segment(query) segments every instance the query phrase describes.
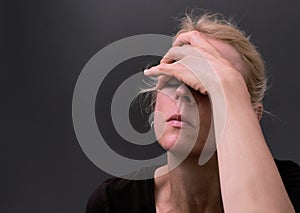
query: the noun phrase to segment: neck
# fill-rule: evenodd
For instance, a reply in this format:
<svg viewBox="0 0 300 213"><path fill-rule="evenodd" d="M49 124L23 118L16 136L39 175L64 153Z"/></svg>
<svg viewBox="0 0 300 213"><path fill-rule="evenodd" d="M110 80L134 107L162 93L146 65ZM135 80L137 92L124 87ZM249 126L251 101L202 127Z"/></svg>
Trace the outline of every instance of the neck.
<svg viewBox="0 0 300 213"><path fill-rule="evenodd" d="M163 199L165 203L169 203L172 208L176 209L180 208L184 212L221 212L222 206L222 202L220 188L218 168L216 153L207 163L201 166L198 163L199 156L190 156L188 157L174 169L170 171L166 174L160 177L156 178L156 184L159 188L156 195ZM168 162L176 162L175 156L169 153L168 156ZM170 164L165 167L161 169L166 169L170 168ZM159 169L157 172L159 176Z"/></svg>

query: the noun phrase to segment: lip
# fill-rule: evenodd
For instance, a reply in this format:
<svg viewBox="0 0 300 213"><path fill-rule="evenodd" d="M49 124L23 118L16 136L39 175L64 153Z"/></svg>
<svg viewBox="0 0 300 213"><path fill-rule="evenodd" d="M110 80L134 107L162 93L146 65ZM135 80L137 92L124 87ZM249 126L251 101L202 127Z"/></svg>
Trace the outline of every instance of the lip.
<svg viewBox="0 0 300 213"><path fill-rule="evenodd" d="M173 114L173 115L169 117L166 121L168 124L174 127L179 128L186 126L190 126L194 127L187 119L180 114Z"/></svg>

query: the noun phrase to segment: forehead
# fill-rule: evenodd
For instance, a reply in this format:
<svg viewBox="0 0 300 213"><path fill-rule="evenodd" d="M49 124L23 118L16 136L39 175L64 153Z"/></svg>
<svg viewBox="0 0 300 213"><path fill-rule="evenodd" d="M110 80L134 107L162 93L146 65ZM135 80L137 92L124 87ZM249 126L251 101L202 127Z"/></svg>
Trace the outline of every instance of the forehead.
<svg viewBox="0 0 300 213"><path fill-rule="evenodd" d="M243 59L241 55L234 47L227 43L223 41L215 39L209 38L206 39L219 51L219 52L222 56L223 57L234 66L234 68L238 70L244 76L246 76L247 72L247 66Z"/></svg>

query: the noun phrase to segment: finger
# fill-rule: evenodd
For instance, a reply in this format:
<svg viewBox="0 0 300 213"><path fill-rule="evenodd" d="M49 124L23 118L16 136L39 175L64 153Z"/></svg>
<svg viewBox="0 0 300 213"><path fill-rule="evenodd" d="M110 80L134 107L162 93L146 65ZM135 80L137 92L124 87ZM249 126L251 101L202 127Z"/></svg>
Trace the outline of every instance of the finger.
<svg viewBox="0 0 300 213"><path fill-rule="evenodd" d="M179 60L183 58L186 54L187 50L185 50L187 45L183 46L176 46L169 49L168 51L163 57L161 61L161 62L165 63L172 62L170 61L174 62Z"/></svg>
<svg viewBox="0 0 300 213"><path fill-rule="evenodd" d="M194 31L190 31L183 33L179 34L175 39L172 46L182 46L186 44L188 44L194 46L201 46L203 45L203 41L204 39L200 32L193 30Z"/></svg>
<svg viewBox="0 0 300 213"><path fill-rule="evenodd" d="M154 76L161 75L166 75L171 77L175 77L178 80L182 82L195 90L199 91L203 94L206 94L206 90L202 84L199 78L197 78L197 77L193 71L189 69L189 67L181 63L182 60L169 64L164 64L164 63L157 66L153 67L143 73L147 76L156 75ZM161 85L158 86L161 87Z"/></svg>
<svg viewBox="0 0 300 213"><path fill-rule="evenodd" d="M186 56L200 56L198 55L202 53L200 53L199 50L196 49L190 45L186 45L182 46L175 46L169 49L167 53L164 55L162 60L161 61L161 62L166 63L172 63L178 61L182 59Z"/></svg>
<svg viewBox="0 0 300 213"><path fill-rule="evenodd" d="M190 56L192 57L186 57L176 63L180 63L185 69L190 71L191 75L187 75L191 78L195 78L197 80L190 81L194 83L189 85L190 86L194 89L200 91L200 93L204 94L208 94L208 87L206 86L210 86L215 82L211 79L215 79L216 77L215 73L213 71L211 66L204 57L196 57Z"/></svg>
<svg viewBox="0 0 300 213"><path fill-rule="evenodd" d="M159 77L157 82L156 89L157 89L159 90L163 88L166 83L167 82L172 78L174 77L167 75L162 75L160 76Z"/></svg>
<svg viewBox="0 0 300 213"><path fill-rule="evenodd" d="M152 76L167 75L172 76L172 75L169 71L171 70L165 66L170 64L166 64L162 63L164 64L160 64L156 66L150 67L152 68L146 69L144 71L144 75L147 76Z"/></svg>
<svg viewBox="0 0 300 213"><path fill-rule="evenodd" d="M169 64L174 62L176 61L171 58L163 57L160 61L160 63L164 63Z"/></svg>
<svg viewBox="0 0 300 213"><path fill-rule="evenodd" d="M194 47L198 47L204 50L205 51L210 53L214 55L220 55L220 53L218 51L209 41L203 34L199 32L194 30L195 31L191 31L184 33L179 34L173 43L173 46L182 46L188 44Z"/></svg>
<svg viewBox="0 0 300 213"><path fill-rule="evenodd" d="M183 72L184 72L185 67L179 63L175 62L171 64L162 63L147 70L144 70L144 75L147 76L154 76L165 75L177 78L179 81L180 80L182 79L178 79L177 76L178 76Z"/></svg>

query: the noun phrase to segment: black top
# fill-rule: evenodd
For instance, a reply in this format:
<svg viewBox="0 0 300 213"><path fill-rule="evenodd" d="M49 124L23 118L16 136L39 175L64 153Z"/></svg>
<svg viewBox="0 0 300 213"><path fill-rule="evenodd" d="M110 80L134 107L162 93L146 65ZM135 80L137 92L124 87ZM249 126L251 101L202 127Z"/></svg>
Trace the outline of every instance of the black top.
<svg viewBox="0 0 300 213"><path fill-rule="evenodd" d="M119 178L111 178L102 183L94 192L89 199L86 210L86 213L156 213L154 197L154 179L142 180L131 180ZM275 160L278 169L291 201L297 213L300 213L300 166L291 161L283 161ZM138 172L137 175L146 174L151 174L154 178L154 172L157 167L148 167L150 168L145 168Z"/></svg>

